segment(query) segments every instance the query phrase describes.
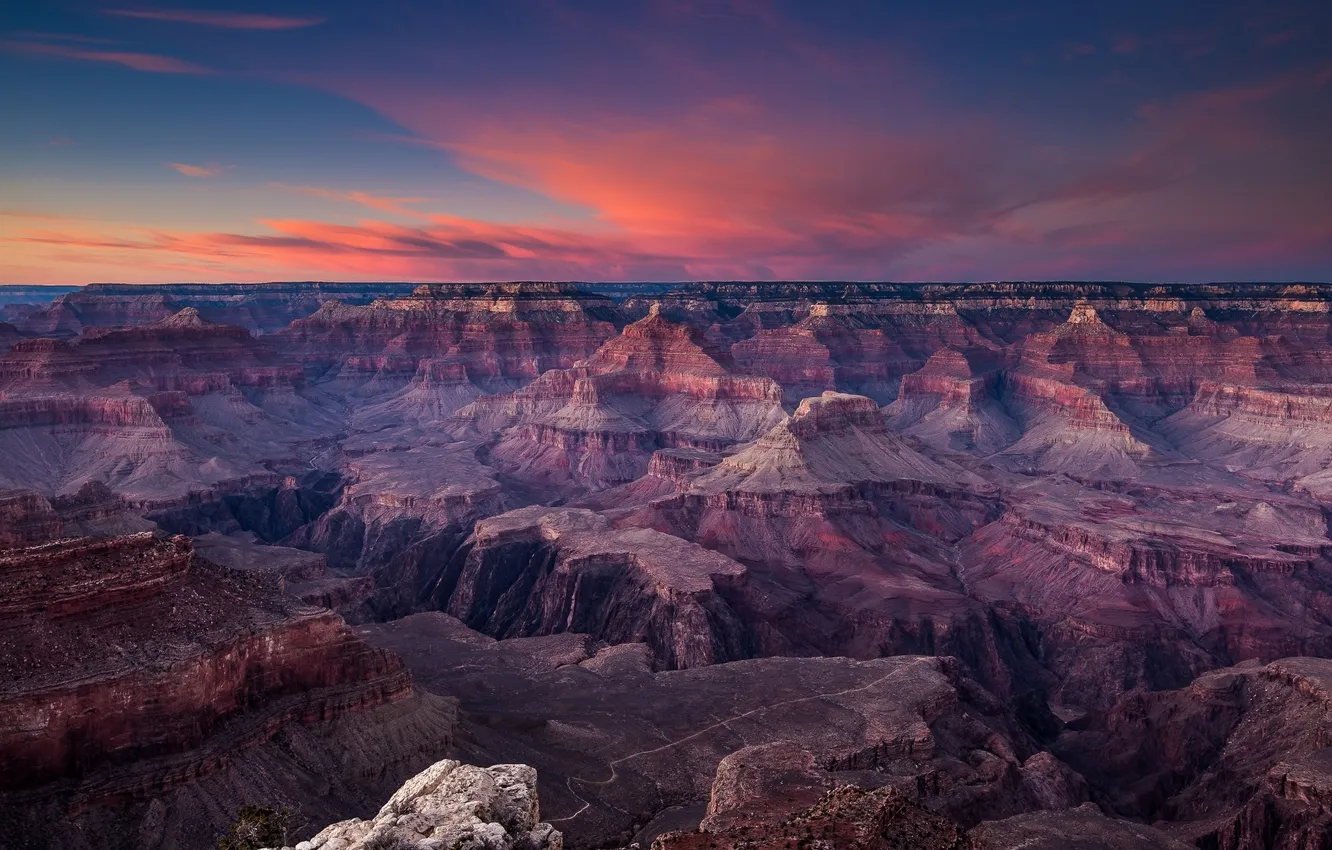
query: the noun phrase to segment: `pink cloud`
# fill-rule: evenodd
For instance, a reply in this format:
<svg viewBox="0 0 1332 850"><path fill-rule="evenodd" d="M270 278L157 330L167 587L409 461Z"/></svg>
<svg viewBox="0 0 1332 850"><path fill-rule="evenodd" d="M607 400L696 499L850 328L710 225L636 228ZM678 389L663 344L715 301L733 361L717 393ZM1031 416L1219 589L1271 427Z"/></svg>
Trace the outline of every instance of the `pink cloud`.
<svg viewBox="0 0 1332 850"><path fill-rule="evenodd" d="M222 166L214 164L204 165L198 165L176 162L167 163L168 167L185 176L196 178L210 178L218 175L222 173L224 169Z"/></svg>
<svg viewBox="0 0 1332 850"><path fill-rule="evenodd" d="M251 30L285 30L312 27L325 22L326 18L319 16L281 16L258 13L242 13L222 11L109 9L103 12L110 15L150 20L200 25L221 28Z"/></svg>
<svg viewBox="0 0 1332 850"><path fill-rule="evenodd" d="M1112 52L1121 54L1136 53L1142 46L1142 39L1138 36L1130 34L1118 36L1114 41L1111 47Z"/></svg>

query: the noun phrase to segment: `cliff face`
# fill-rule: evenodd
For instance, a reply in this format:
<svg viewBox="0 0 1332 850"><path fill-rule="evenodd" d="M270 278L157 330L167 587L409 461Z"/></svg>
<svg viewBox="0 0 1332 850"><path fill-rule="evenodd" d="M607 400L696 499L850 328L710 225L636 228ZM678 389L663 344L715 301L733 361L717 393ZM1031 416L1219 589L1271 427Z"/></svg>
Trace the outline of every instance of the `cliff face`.
<svg viewBox="0 0 1332 850"><path fill-rule="evenodd" d="M0 548L7 548L58 539L63 536L64 524L48 500L30 491L18 490L0 491Z"/></svg>
<svg viewBox="0 0 1332 850"><path fill-rule="evenodd" d="M1016 442L1022 436L1019 427L999 400L1001 384L998 353L987 349L965 351L944 347L934 354L921 369L904 376L898 397L884 410L894 429L918 438L937 450L966 452L987 455L997 452Z"/></svg>
<svg viewBox="0 0 1332 850"><path fill-rule="evenodd" d="M407 361L402 367L408 379L421 359L446 359L462 366L480 387L501 388L506 382L530 380L550 368L566 368L589 354L615 330L608 320L614 315L610 300L554 285L525 284L478 287L418 287L410 297L383 299L359 306L330 301L309 317L295 321L275 337L299 361L324 369L335 368L350 355L361 358L395 356Z"/></svg>
<svg viewBox="0 0 1332 850"><path fill-rule="evenodd" d="M6 765L1 792L32 791L56 782L103 775L101 794L112 796L170 787L217 767L209 756L193 762L181 755L202 750L214 736L236 736L234 747L265 740L287 723L326 722L348 712L406 699L411 693L411 679L396 658L363 645L333 613L305 607L283 596L276 582L261 575L236 573L199 560L186 538L159 539L145 533L129 537L71 541L9 551L0 557L0 579L4 584L0 652L5 684L0 692L0 749ZM163 762L163 773L150 770L155 759Z"/></svg>
<svg viewBox="0 0 1332 850"><path fill-rule="evenodd" d="M24 330L39 335L75 335L87 328L141 325L158 321L187 308L194 308L209 321L244 327L256 332L269 332L284 327L294 320L315 312L323 302L336 298L344 303L365 304L379 297L409 294L416 287L411 284L348 284L332 285L313 283L280 284L134 285L92 284L75 292L58 295L50 303L25 313L20 320Z"/></svg>
<svg viewBox="0 0 1332 850"><path fill-rule="evenodd" d="M1253 664L1209 672L1179 691L1130 694L1087 730L1064 736L1056 748L1062 757L1079 766L1093 784L1104 789L1107 803L1128 816L1168 821L1171 834L1196 845L1231 849L1261 847L1283 850L1316 846L1332 830L1332 798L1328 795L1329 691L1332 669L1323 659L1291 658L1261 666Z"/></svg>
<svg viewBox="0 0 1332 850"><path fill-rule="evenodd" d="M726 594L744 584L745 570L739 563L678 538L647 529L615 529L591 511L528 508L481 521L432 592L439 606L479 631L502 638L576 632L610 643L646 643L660 665L669 669L696 667L750 655L745 627L724 599Z"/></svg>

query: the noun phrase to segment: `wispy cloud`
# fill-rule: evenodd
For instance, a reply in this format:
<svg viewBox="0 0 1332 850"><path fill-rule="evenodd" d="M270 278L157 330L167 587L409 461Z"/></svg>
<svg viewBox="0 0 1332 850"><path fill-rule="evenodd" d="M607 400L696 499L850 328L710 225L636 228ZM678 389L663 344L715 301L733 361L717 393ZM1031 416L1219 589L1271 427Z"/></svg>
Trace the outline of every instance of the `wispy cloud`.
<svg viewBox="0 0 1332 850"><path fill-rule="evenodd" d="M1121 54L1136 53L1143 45L1143 39L1139 36L1132 34L1124 34L1115 38L1111 47L1112 52Z"/></svg>
<svg viewBox="0 0 1332 850"><path fill-rule="evenodd" d="M18 31L11 34L15 38L26 40L45 41L69 41L90 44L117 44L115 39L88 36L78 34L35 31Z"/></svg>
<svg viewBox="0 0 1332 850"><path fill-rule="evenodd" d="M259 13L243 13L224 11L180 10L153 10L111 9L104 12L109 15L159 21L190 24L220 28L248 30L286 30L312 27L325 22L326 18L319 16L284 16Z"/></svg>
<svg viewBox="0 0 1332 850"><path fill-rule="evenodd" d="M140 71L154 73L202 75L212 73L207 69L186 61L167 56L134 52L88 49L64 45L25 41L1 41L0 46L4 51L48 56L78 61L98 62L118 65Z"/></svg>
<svg viewBox="0 0 1332 850"><path fill-rule="evenodd" d="M430 219L429 215L408 206L427 203L432 199L420 197L397 197L381 196L361 191L342 191L320 187L296 186L273 182L273 187L310 196L353 203L381 212L421 219Z"/></svg>
<svg viewBox="0 0 1332 850"><path fill-rule="evenodd" d="M223 166L216 164L197 165L177 162L170 162L166 166L185 176L196 178L210 178L221 174L224 170Z"/></svg>

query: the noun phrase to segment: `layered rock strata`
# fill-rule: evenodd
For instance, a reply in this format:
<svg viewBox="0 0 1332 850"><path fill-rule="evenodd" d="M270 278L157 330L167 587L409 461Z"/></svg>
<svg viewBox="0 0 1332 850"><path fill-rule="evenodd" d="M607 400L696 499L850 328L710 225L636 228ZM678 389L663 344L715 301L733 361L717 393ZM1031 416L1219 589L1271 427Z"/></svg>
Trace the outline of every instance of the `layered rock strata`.
<svg viewBox="0 0 1332 850"><path fill-rule="evenodd" d="M654 310L572 369L548 373L517 393L479 399L457 413L449 432L460 437L502 432L488 459L502 471L541 488L600 488L626 483L645 474L652 453L659 448L689 447L714 451L758 436L782 417L780 388L768 379L734 375L718 360L720 353L688 327L671 323Z"/></svg>
<svg viewBox="0 0 1332 850"><path fill-rule="evenodd" d="M233 744L264 741L286 723L328 721L348 712L403 700L412 694L410 677L395 657L362 644L334 614L293 603L263 574L233 572L201 560L185 538L159 539L144 534L120 538L82 539L11 551L0 557L0 579L6 587L0 607L0 658L7 681L0 693L0 750L6 765L0 791L28 791L113 770L101 792L109 796L138 794L188 781L217 765L176 757L203 748L214 736L241 736ZM166 773L157 776L150 767L158 759L171 763Z"/></svg>

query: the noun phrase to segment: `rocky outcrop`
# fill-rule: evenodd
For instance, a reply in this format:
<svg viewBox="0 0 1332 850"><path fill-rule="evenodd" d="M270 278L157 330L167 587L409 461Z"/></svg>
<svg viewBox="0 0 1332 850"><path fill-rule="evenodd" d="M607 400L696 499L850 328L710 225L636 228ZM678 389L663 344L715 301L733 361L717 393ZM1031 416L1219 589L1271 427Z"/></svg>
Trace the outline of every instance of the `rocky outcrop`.
<svg viewBox="0 0 1332 850"><path fill-rule="evenodd" d="M1061 378L1021 372L1011 372L1004 375L1003 394L1006 408L1014 413L1023 433L1021 438L1003 450L1003 454L1014 462L1018 470L1041 473L1062 473L1082 478L1132 479L1140 473L1140 463L1152 453L1151 446L1138 439L1125 421L1107 407L1105 401L1094 391Z"/></svg>
<svg viewBox="0 0 1332 850"><path fill-rule="evenodd" d="M1320 845L1332 832L1332 797L1328 796L1329 695L1332 661L1293 657L1262 666L1253 663L1207 673L1182 690L1131 694L1084 731L1066 734L1055 746L1060 755L1079 767L1111 807L1124 814L1152 821L1172 835L1199 847L1293 849Z"/></svg>
<svg viewBox="0 0 1332 850"><path fill-rule="evenodd" d="M702 850L706 848L731 848L749 850L761 848L780 848L788 850L810 846L824 846L861 850L886 850L890 848L907 847L923 850L974 850L978 847L956 823L913 803L902 795L890 789L865 790L852 786L843 786L827 793L812 806L776 823L742 827L718 832L670 833L657 839L652 845L653 850Z"/></svg>
<svg viewBox="0 0 1332 850"><path fill-rule="evenodd" d="M724 598L744 583L746 571L739 563L684 540L649 529L634 528L616 529L592 511L533 507L482 520L432 592L440 607L477 630L501 638L577 632L614 644L645 642L662 668L688 668L740 658L750 654L745 627Z"/></svg>
<svg viewBox="0 0 1332 850"><path fill-rule="evenodd" d="M281 539L282 543L322 553L332 567L371 578L376 589L358 610L347 612L355 621L401 615L427 604L439 574L479 519L503 512L511 503L491 469L477 461L475 443L449 443L442 446L424 446L403 451L371 451L348 457L338 500L326 511Z"/></svg>
<svg viewBox="0 0 1332 850"><path fill-rule="evenodd" d="M70 537L115 535L153 530L155 525L132 510L113 492L101 482L89 482L72 494L50 498L25 490L0 491L0 548L23 547Z"/></svg>
<svg viewBox="0 0 1332 850"><path fill-rule="evenodd" d="M1147 825L1124 819L1106 817L1094 804L1085 804L1065 811L1047 811L1024 814L979 825L968 833L977 846L994 850L1187 850L1196 846L1174 838L1167 833Z"/></svg>
<svg viewBox="0 0 1332 850"><path fill-rule="evenodd" d="M838 490L864 485L961 489L967 486L984 489L983 481L960 469L928 459L887 430L877 406L868 398L826 391L822 396L803 400L793 416L775 426L749 447L731 456L696 481L690 493L701 495L726 493L801 497L831 495Z"/></svg>
<svg viewBox="0 0 1332 850"><path fill-rule="evenodd" d="M1278 481L1314 476L1324 472L1332 462L1332 394L1327 387L1295 387L1270 390L1204 381L1189 405L1162 423L1162 432L1186 448L1194 457L1222 464L1256 478ZM1326 393L1315 396L1311 391Z"/></svg>
<svg viewBox="0 0 1332 850"><path fill-rule="evenodd" d="M1160 830L1127 820L1106 817L1091 803L1073 809L1028 813L981 824L968 831L949 818L925 808L892 788L868 790L851 785L840 785L807 808L774 823L761 821L723 830L705 829L697 833L670 833L655 840L653 850L680 848L726 848L730 850L749 850L829 846L855 848L933 850L1182 850L1194 846L1174 839Z"/></svg>
<svg viewBox="0 0 1332 850"><path fill-rule="evenodd" d="M405 783L370 820L356 819L330 825L309 839L284 850L376 850L389 847L405 850L431 850L442 847L460 850L562 850L562 834L540 819L536 771L524 764L507 764L481 768L447 760L436 763Z"/></svg>
<svg viewBox="0 0 1332 850"><path fill-rule="evenodd" d="M283 596L277 582L259 574L237 573L196 558L187 539L141 536L71 541L9 551L0 558L0 581L5 585L0 611L0 656L5 684L0 691L0 750L7 767L0 785L5 792L29 791L80 777L102 776L100 794L111 797L178 785L217 767L213 756L188 757L217 736L234 737L233 746L263 741L287 723L328 721L348 712L405 699L411 694L410 677L394 657L366 647L330 612L304 607Z"/></svg>
<svg viewBox="0 0 1332 850"><path fill-rule="evenodd" d="M0 490L0 548L23 546L57 539L63 536L64 525L48 500L33 492L24 490Z"/></svg>
<svg viewBox="0 0 1332 850"><path fill-rule="evenodd" d="M968 452L983 455L993 454L1017 441L1021 435L1019 428L999 401L1000 380L995 353L986 349L965 351L945 347L932 356L920 370L903 376L899 396L884 410L893 429L918 438L936 449Z"/></svg>
<svg viewBox="0 0 1332 850"><path fill-rule="evenodd" d="M863 319L825 303L808 305L805 317L787 326L760 329L751 337L734 344L730 350L739 369L771 378L781 385L787 402L793 404L827 390L835 390L869 396L881 403L892 400L902 375L917 368L921 361L903 351L893 333L883 328L866 327Z"/></svg>

